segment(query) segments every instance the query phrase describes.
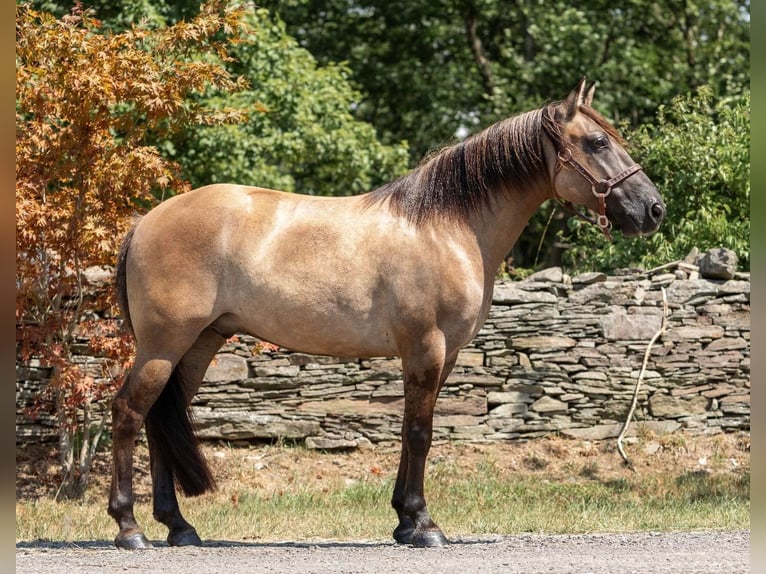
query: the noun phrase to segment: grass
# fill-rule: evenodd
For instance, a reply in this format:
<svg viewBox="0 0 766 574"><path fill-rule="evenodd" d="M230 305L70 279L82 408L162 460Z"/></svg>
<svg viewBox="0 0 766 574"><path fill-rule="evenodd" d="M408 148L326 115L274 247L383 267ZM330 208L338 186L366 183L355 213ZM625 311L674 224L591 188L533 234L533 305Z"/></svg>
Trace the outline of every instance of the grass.
<svg viewBox="0 0 766 574"><path fill-rule="evenodd" d="M633 473L605 464L607 452L595 457L568 446L541 443L535 452L520 454L516 463L492 449L475 452L466 447L436 458L429 463L426 488L431 514L449 537L530 532L549 533L749 529L749 463L725 466L732 459L717 455L719 467L702 469L680 462L675 446L664 451L671 470ZM192 500L181 499L183 513L206 540L236 540L389 539L396 520L389 503L396 465L386 464L387 472L381 471L380 460L367 460L361 455L322 454L298 448L281 447L276 451L244 457L233 450L223 450L223 461L215 461L225 478L218 491ZM116 534L116 526L106 513L106 496L103 492L91 492L85 502L55 502L48 495L16 502L16 540L80 541L109 539ZM135 514L151 540L163 541L167 530L153 520L147 495L141 496ZM253 460L261 461L261 479L254 478ZM384 457L386 463L395 460L394 454ZM680 445L681 453L690 451L687 445ZM264 472L270 473L271 480L263 480ZM239 467L231 460L238 455Z"/></svg>

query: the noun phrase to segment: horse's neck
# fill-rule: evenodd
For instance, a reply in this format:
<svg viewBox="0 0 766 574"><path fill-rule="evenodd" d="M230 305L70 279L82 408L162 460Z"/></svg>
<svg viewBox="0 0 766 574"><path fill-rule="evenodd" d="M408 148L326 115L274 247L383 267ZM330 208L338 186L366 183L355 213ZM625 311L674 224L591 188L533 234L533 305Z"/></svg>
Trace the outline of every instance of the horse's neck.
<svg viewBox="0 0 766 574"><path fill-rule="evenodd" d="M545 200L549 198L544 188L522 190L512 190L507 193L498 193L492 205L485 205L481 212L472 219L471 225L484 261L485 274L493 279L498 269L507 256L526 227L530 218Z"/></svg>

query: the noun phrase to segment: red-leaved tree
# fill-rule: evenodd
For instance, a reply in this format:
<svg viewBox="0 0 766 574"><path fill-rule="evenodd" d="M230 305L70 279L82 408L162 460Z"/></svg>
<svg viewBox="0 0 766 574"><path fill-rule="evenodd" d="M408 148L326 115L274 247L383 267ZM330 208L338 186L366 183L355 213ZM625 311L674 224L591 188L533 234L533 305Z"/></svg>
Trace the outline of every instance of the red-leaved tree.
<svg viewBox="0 0 766 574"><path fill-rule="evenodd" d="M243 120L242 111L205 109L199 95L210 89L234 91L244 86L224 69L228 47L242 27L243 12L221 0L212 0L190 21L155 30L136 28L120 34L105 34L97 21L79 6L61 20L21 5L16 8L16 308L17 355L20 360L34 360L51 369L51 378L38 405L55 407L59 430L63 496L76 497L84 494L93 455L104 430L108 411L103 400L114 392L130 360L130 344L119 331L111 274L119 243L135 212L144 210L165 194L184 192L188 186L182 179L178 166L164 159L151 143L191 123L213 124ZM97 360L88 365L76 352L77 347L88 344Z"/></svg>

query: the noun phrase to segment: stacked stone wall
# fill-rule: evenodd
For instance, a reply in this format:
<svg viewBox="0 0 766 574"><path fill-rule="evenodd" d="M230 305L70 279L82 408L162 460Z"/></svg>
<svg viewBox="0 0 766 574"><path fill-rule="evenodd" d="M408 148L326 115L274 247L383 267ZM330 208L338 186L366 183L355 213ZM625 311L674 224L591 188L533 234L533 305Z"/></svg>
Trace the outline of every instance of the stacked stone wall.
<svg viewBox="0 0 766 574"><path fill-rule="evenodd" d="M498 281L489 317L476 338L463 350L437 401L434 423L435 438L464 441L495 441L529 439L552 433L593 440L617 437L629 407L648 343L662 324L664 288L670 312L666 332L651 348L632 429L667 433L683 428L691 432L714 433L750 429L750 275L740 273L729 279L704 278L696 266L680 263L655 272L607 276L596 272L568 278L558 267L542 271L522 281ZM219 351L192 406L200 437L223 441L297 439L316 449L351 448L399 438L403 405L403 385L398 358L361 359L315 356L283 350L254 353L255 339L240 335ZM55 433L51 419L29 420L22 409L45 382L47 372L33 364L17 365L17 441L45 439ZM93 363L97 370L99 359L83 358Z"/></svg>

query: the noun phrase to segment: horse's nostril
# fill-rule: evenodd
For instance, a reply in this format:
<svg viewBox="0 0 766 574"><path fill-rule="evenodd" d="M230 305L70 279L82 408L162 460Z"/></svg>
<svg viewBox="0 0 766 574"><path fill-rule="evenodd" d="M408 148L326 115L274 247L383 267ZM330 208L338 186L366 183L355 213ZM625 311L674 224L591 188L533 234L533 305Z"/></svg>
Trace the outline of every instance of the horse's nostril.
<svg viewBox="0 0 766 574"><path fill-rule="evenodd" d="M660 221L664 216L665 210L661 203L655 202L651 207L650 212L652 216L656 221Z"/></svg>

